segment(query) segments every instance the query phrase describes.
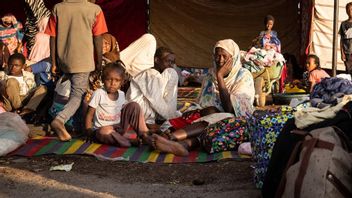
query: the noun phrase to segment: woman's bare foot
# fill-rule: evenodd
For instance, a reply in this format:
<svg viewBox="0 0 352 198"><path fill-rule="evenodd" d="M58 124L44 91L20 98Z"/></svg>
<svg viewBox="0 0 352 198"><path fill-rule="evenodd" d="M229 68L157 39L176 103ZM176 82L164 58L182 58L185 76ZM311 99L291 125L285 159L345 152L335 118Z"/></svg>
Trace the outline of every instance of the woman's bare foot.
<svg viewBox="0 0 352 198"><path fill-rule="evenodd" d="M187 156L189 153L186 148L185 148L180 144L177 142L168 140L160 135L154 134L152 136L154 144L156 150L158 150L162 152L171 153L178 156Z"/></svg>
<svg viewBox="0 0 352 198"><path fill-rule="evenodd" d="M57 134L60 141L70 141L72 139L70 135L67 131L64 125L60 120L56 119L54 119L51 123L51 127Z"/></svg>

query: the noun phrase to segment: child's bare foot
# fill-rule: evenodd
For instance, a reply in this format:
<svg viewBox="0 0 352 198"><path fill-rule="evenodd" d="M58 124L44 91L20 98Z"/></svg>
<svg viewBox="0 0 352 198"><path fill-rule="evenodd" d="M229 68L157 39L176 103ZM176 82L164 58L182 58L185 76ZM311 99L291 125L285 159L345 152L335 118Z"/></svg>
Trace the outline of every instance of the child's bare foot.
<svg viewBox="0 0 352 198"><path fill-rule="evenodd" d="M115 132L111 133L111 134L115 140L118 144L119 146L124 147L130 147L131 145L130 141L126 138L122 136L118 133L116 132Z"/></svg>
<svg viewBox="0 0 352 198"><path fill-rule="evenodd" d="M70 135L67 131L64 125L60 120L56 119L54 119L51 123L51 127L57 134L60 141L69 141L71 140L71 136Z"/></svg>
<svg viewBox="0 0 352 198"><path fill-rule="evenodd" d="M180 144L177 142L168 140L163 137L156 134L153 134L152 136L154 144L156 150L159 150L163 152L170 153L180 156L187 156L189 153L186 148L185 148Z"/></svg>

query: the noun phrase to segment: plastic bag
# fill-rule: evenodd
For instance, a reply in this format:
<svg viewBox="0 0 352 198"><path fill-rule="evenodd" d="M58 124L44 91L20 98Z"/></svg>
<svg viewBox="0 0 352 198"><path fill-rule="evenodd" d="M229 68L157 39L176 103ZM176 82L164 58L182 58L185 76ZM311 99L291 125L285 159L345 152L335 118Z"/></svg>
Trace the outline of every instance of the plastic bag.
<svg viewBox="0 0 352 198"><path fill-rule="evenodd" d="M12 113L10 112L0 113L0 156L3 156L11 152L16 149L23 144L28 140L29 129L25 122L24 122L18 114Z"/></svg>

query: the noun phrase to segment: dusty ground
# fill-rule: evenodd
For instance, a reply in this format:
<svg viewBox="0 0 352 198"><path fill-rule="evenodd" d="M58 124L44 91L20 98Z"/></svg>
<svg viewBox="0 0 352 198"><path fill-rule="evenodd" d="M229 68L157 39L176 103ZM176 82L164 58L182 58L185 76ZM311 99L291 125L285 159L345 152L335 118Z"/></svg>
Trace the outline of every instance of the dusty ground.
<svg viewBox="0 0 352 198"><path fill-rule="evenodd" d="M259 192L254 186L252 179L252 170L251 166L252 162L247 160L241 161L226 161L205 163L179 164L146 164L131 162L105 161L101 161L91 156L63 155L52 155L29 158L19 157L5 157L0 158L0 197L102 197L259 197ZM49 167L61 164L66 164L74 162L73 168L70 172L56 171L49 171Z"/></svg>

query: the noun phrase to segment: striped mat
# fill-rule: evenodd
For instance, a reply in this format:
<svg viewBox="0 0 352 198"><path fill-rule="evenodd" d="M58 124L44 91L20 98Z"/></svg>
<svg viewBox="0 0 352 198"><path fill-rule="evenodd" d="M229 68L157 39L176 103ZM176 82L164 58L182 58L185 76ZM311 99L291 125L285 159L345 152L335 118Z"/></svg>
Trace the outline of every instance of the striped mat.
<svg viewBox="0 0 352 198"><path fill-rule="evenodd" d="M220 153L210 154L200 151L193 151L186 157L181 157L170 154L166 154L150 150L148 146L124 148L116 147L102 144L92 143L88 143L80 139L74 139L69 142L60 142L54 137L37 137L27 141L27 143L8 155L16 155L29 157L50 154L83 154L92 155L102 159L111 160L130 161L134 161L146 163L150 162L153 163L179 163L202 162L216 161L224 159L235 159L250 158L247 156L239 156L236 151L227 151Z"/></svg>

